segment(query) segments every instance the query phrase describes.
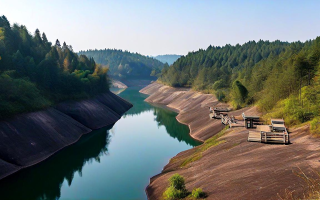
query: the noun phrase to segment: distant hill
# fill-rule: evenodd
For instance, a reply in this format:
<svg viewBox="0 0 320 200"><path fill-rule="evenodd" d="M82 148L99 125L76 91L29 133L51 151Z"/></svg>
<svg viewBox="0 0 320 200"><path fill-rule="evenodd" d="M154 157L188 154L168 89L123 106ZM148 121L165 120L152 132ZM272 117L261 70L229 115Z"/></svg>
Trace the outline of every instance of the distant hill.
<svg viewBox="0 0 320 200"><path fill-rule="evenodd" d="M156 59L164 63L168 63L170 65L174 63L175 61L181 57L181 55L169 54L165 55L160 55L153 57Z"/></svg>
<svg viewBox="0 0 320 200"><path fill-rule="evenodd" d="M180 87L191 87L195 90L215 94L218 99L222 101L228 101L235 109L249 105L257 105L261 111L268 114L264 116L267 119L272 117L277 118L284 118L286 124L294 125L311 120L311 131L315 133L320 133L320 109L320 36L315 39L302 42L282 42L278 40L272 42L260 40L258 41L250 41L241 45L210 46L206 49L201 49L195 52L189 52L187 55L180 58L172 65L163 69L158 79L163 83L173 86Z"/></svg>
<svg viewBox="0 0 320 200"><path fill-rule="evenodd" d="M94 59L98 63L105 66L109 67L110 72L109 70L108 74L117 79L130 79L153 78L149 76L155 76L160 73L164 65L163 63L156 59L136 53L132 53L128 51L125 51L113 49L104 49L102 50L91 50L81 51L77 54L82 55L86 55L86 56Z"/></svg>

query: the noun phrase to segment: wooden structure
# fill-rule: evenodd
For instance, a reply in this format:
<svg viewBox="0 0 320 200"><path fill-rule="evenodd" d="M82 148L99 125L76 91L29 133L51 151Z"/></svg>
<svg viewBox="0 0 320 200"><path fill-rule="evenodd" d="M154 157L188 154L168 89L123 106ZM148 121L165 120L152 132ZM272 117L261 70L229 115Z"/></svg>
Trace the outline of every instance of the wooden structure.
<svg viewBox="0 0 320 200"><path fill-rule="evenodd" d="M242 124L240 120L240 124L238 120L236 120L233 116L229 117L226 113L225 115L221 114L220 116L222 124L227 125L229 125L229 128L236 127L243 127L243 122Z"/></svg>
<svg viewBox="0 0 320 200"><path fill-rule="evenodd" d="M220 114L220 116L222 124L227 125L231 123L232 123L231 120L231 119L227 114L223 115L225 114Z"/></svg>
<svg viewBox="0 0 320 200"><path fill-rule="evenodd" d="M249 131L248 137L248 141L251 142L271 143L289 144L290 143L289 136L288 132L284 124L284 123L283 119L272 119L271 122L272 125L258 125L256 129L252 131Z"/></svg>
<svg viewBox="0 0 320 200"><path fill-rule="evenodd" d="M290 143L289 136L290 135L286 132L265 132L249 131L248 141L251 142L271 143L288 144Z"/></svg>
<svg viewBox="0 0 320 200"><path fill-rule="evenodd" d="M213 109L210 107L209 106L210 111L210 115L209 113L210 118L221 119L221 123L225 125L229 125L230 128L235 127L243 127L243 123L239 123L238 120L235 119L234 116L229 117L227 113L227 112L232 111L228 108L219 108L217 107Z"/></svg>
<svg viewBox="0 0 320 200"><path fill-rule="evenodd" d="M243 114L242 112L242 116L244 120L244 125L247 129L251 128L255 128L255 126L259 124L260 120L260 117L258 116L245 116L244 112Z"/></svg>
<svg viewBox="0 0 320 200"><path fill-rule="evenodd" d="M286 126L285 128L284 120L282 119L271 119L272 129L272 131L278 131L276 132L286 131Z"/></svg>
<svg viewBox="0 0 320 200"><path fill-rule="evenodd" d="M221 118L221 114L226 115L226 111L227 112L231 111L227 108L219 108L217 107L212 110L210 108L210 115L209 113L210 118L219 119Z"/></svg>

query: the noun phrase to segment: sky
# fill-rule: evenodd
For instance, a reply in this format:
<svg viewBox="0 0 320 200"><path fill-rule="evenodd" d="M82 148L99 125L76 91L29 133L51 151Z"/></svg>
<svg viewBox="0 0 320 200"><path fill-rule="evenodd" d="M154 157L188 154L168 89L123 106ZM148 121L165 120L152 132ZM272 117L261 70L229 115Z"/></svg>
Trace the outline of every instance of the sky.
<svg viewBox="0 0 320 200"><path fill-rule="evenodd" d="M209 45L222 46L229 44L242 44L251 40L263 40L302 41L313 39L320 35L320 1L316 0L250 0L245 1L227 0L216 1L198 0L168 0L150 1L142 0L130 1L116 0L110 1L104 0L0 0L0 15L5 15L11 24L16 23L26 26L32 34L37 27L41 32L45 32L49 40L54 43L56 39L73 46L74 51L93 49L116 48L148 55L176 54L185 55L189 52L196 51L201 48L206 49Z"/></svg>

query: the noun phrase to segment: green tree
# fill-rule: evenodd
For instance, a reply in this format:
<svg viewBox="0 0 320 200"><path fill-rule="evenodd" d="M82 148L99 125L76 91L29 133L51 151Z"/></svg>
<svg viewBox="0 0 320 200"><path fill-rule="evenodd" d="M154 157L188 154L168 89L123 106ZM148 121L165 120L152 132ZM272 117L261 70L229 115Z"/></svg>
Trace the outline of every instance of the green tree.
<svg viewBox="0 0 320 200"><path fill-rule="evenodd" d="M233 83L232 88L232 97L233 101L235 104L237 108L243 106L246 100L248 95L248 91L245 86L242 85L240 81L237 80Z"/></svg>

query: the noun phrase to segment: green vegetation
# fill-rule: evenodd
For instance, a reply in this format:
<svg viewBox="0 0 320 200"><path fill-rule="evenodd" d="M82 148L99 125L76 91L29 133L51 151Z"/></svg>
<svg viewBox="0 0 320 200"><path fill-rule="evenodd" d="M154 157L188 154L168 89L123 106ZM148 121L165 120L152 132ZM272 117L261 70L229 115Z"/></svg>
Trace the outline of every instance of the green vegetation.
<svg viewBox="0 0 320 200"><path fill-rule="evenodd" d="M206 195L202 190L201 188L197 188L193 189L192 193L188 192L186 188L185 183L184 177L176 173L169 178L169 182L170 184L169 186L163 194L165 200L173 200L180 199L188 197L188 200L190 196L193 199L204 198Z"/></svg>
<svg viewBox="0 0 320 200"><path fill-rule="evenodd" d="M131 52L113 49L106 49L102 50L94 50L80 51L79 54L84 55L91 57L98 63L104 66L109 68L109 75L118 78L122 79L135 78L133 79L142 78L152 78L149 76L158 76L160 73L164 65L163 63L153 58L136 53L131 53Z"/></svg>
<svg viewBox="0 0 320 200"><path fill-rule="evenodd" d="M206 195L202 190L201 188L197 188L193 189L191 196L194 198L198 199L199 198L204 198Z"/></svg>
<svg viewBox="0 0 320 200"><path fill-rule="evenodd" d="M168 65L172 65L175 61L181 57L181 55L169 54L165 55L160 55L153 57L156 59L162 62L163 63L168 63Z"/></svg>
<svg viewBox="0 0 320 200"><path fill-rule="evenodd" d="M312 133L320 133L320 117L315 117L310 123L310 128Z"/></svg>
<svg viewBox="0 0 320 200"><path fill-rule="evenodd" d="M186 194L185 194L180 190L175 189L175 188L171 186L167 188L163 195L165 196L163 197L167 200L171 200L180 199L186 197Z"/></svg>
<svg viewBox="0 0 320 200"><path fill-rule="evenodd" d="M174 174L174 175L170 177L169 182L170 182L170 186L178 190L185 191L186 191L185 185L185 181L183 177L178 174Z"/></svg>
<svg viewBox="0 0 320 200"><path fill-rule="evenodd" d="M179 174L175 174L169 178L169 181L170 185L166 190L163 195L164 195L165 199L170 200L178 199L183 198L187 196L187 191L185 186L185 182L184 178L180 175Z"/></svg>
<svg viewBox="0 0 320 200"><path fill-rule="evenodd" d="M86 98L108 90L109 86L107 75L107 69L100 68L91 57L90 59L83 55L79 56L73 52L72 47L68 45L64 42L62 47L58 39L54 45L48 41L45 33L40 34L38 28L33 35L30 35L26 27L22 25L15 24L11 26L6 17L2 16L0 19L0 119L4 119L18 113L33 111L39 109L49 106L68 99L73 99Z"/></svg>
<svg viewBox="0 0 320 200"><path fill-rule="evenodd" d="M180 87L191 87L196 90L214 94L222 101L229 101L236 108L254 104L258 106L264 113L271 113L264 118L277 117L285 118L286 123L292 125L306 122L319 117L320 97L320 67L319 63L320 57L320 36L318 38L304 42L292 42L292 43L276 41L272 42L259 40L258 42L251 41L242 45L228 45L221 47L216 47L210 46L205 50L200 49L198 52L191 52L186 56L182 56L171 67L165 67L162 71L159 81L171 86ZM319 130L318 125L313 125L314 130Z"/></svg>

